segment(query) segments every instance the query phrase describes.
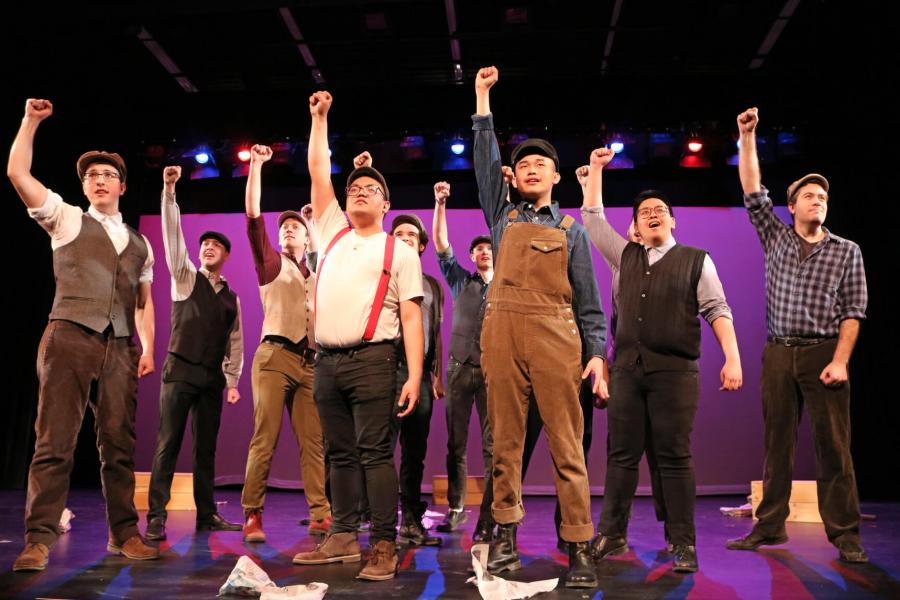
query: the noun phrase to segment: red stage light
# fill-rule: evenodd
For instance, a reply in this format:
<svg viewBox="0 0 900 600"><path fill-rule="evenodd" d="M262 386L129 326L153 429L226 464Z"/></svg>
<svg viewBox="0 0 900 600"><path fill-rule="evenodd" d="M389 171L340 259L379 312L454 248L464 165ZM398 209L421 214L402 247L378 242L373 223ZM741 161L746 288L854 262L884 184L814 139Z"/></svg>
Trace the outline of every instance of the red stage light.
<svg viewBox="0 0 900 600"><path fill-rule="evenodd" d="M251 153L249 149L243 148L239 150L237 155L239 160L243 162L249 161L251 157Z"/></svg>

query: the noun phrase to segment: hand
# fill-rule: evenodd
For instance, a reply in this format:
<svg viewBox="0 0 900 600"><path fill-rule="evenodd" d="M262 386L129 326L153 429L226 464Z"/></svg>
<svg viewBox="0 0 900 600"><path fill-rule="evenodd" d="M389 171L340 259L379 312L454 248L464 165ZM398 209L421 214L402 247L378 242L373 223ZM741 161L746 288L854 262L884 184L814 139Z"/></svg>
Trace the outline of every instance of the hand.
<svg viewBox="0 0 900 600"><path fill-rule="evenodd" d="M820 375L819 379L820 379L826 387L839 387L845 384L849 378L846 364L833 361L827 365Z"/></svg>
<svg viewBox="0 0 900 600"><path fill-rule="evenodd" d="M327 114L332 104L333 99L330 93L326 91L317 91L309 97L309 102L310 114L314 117L318 116L323 117L327 116Z"/></svg>
<svg viewBox="0 0 900 600"><path fill-rule="evenodd" d="M440 205L445 205L446 201L450 194L450 184L444 181L441 181L434 184L434 191L435 199L436 203Z"/></svg>
<svg viewBox="0 0 900 600"><path fill-rule="evenodd" d="M593 393L602 400L609 400L608 386L603 376L603 371L604 359L594 355L588 362L582 374L582 379L587 379L590 375L594 375L594 381L592 389Z"/></svg>
<svg viewBox="0 0 900 600"><path fill-rule="evenodd" d="M229 404L234 404L240 400L240 394L238 388L234 387L230 387L227 389L226 402Z"/></svg>
<svg viewBox="0 0 900 600"><path fill-rule="evenodd" d="M354 168L368 167L372 167L373 163L373 160L371 155L368 151L364 151L353 159L353 164Z"/></svg>
<svg viewBox="0 0 900 600"><path fill-rule="evenodd" d="M434 377L432 384L432 389L433 395L435 399L440 399L444 398L445 394L445 390L444 385L440 377Z"/></svg>
<svg viewBox="0 0 900 600"><path fill-rule="evenodd" d="M721 384L720 391L736 391L742 387L742 369L739 361L726 361L720 372L720 378Z"/></svg>
<svg viewBox="0 0 900 600"><path fill-rule="evenodd" d="M759 121L758 112L758 108L754 107L741 113L737 118L738 129L741 134L749 134L754 133Z"/></svg>
<svg viewBox="0 0 900 600"><path fill-rule="evenodd" d="M251 155L251 164L256 163L263 163L269 161L273 155L271 148L264 145L256 144L252 146L250 151Z"/></svg>
<svg viewBox="0 0 900 600"><path fill-rule="evenodd" d="M163 177L164 183L167 187L170 186L174 188L175 184L181 177L182 169L180 166L168 166L164 168Z"/></svg>
<svg viewBox="0 0 900 600"><path fill-rule="evenodd" d="M602 147L593 150L590 156L590 166L592 167L601 169L611 162L615 155L614 151L608 148Z"/></svg>
<svg viewBox="0 0 900 600"><path fill-rule="evenodd" d="M578 182L583 188L586 184L589 173L590 167L589 165L584 165L576 169L575 174Z"/></svg>
<svg viewBox="0 0 900 600"><path fill-rule="evenodd" d="M504 181L509 185L511 185L515 178L514 173L511 167L503 165L505 166L501 166L501 171Z"/></svg>
<svg viewBox="0 0 900 600"><path fill-rule="evenodd" d="M313 208L311 204L307 204L302 207L300 211L300 215L308 222L312 220L313 214Z"/></svg>
<svg viewBox="0 0 900 600"><path fill-rule="evenodd" d="M476 75L475 81L476 93L483 92L487 92L498 80L499 76L499 72L497 68L493 66L480 68Z"/></svg>
<svg viewBox="0 0 900 600"><path fill-rule="evenodd" d="M53 107L50 101L42 99L26 99L25 116L26 118L33 119L39 122L52 115Z"/></svg>
<svg viewBox="0 0 900 600"><path fill-rule="evenodd" d="M142 354L139 359L137 370L138 379L152 373L155 371L154 359L152 354Z"/></svg>
<svg viewBox="0 0 900 600"><path fill-rule="evenodd" d="M420 382L415 382L409 379L408 379L402 387L398 401L398 406L402 407L405 406L406 408L396 415L399 417L404 417L413 412L417 404L419 394Z"/></svg>

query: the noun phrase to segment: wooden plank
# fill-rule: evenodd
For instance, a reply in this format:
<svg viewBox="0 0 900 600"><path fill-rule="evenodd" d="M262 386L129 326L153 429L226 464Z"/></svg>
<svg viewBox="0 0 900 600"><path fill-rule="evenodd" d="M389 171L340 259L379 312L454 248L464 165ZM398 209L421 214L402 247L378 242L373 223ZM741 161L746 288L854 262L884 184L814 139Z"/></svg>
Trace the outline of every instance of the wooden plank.
<svg viewBox="0 0 900 600"><path fill-rule="evenodd" d="M193 496L193 478L192 473L175 473L173 479L170 500L165 509L171 511L176 510L195 511L196 507ZM149 510L149 492L150 472L135 472L135 485L134 502L137 510Z"/></svg>
<svg viewBox="0 0 900 600"><path fill-rule="evenodd" d="M816 481L794 480L792 484L792 490L789 505L790 512L786 520L793 522L821 523L822 519L818 509ZM751 499L753 518L756 519L756 511L763 497L763 488L762 481L751 481Z"/></svg>

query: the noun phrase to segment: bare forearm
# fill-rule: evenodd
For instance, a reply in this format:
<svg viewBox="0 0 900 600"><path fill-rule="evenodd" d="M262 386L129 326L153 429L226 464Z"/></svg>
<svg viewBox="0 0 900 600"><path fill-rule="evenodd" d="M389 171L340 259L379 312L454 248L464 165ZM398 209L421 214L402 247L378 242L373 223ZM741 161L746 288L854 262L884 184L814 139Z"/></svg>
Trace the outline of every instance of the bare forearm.
<svg viewBox="0 0 900 600"><path fill-rule="evenodd" d="M259 216L261 212L261 177L262 163L251 161L245 193L245 207L246 215L251 218L255 218Z"/></svg>
<svg viewBox="0 0 900 600"><path fill-rule="evenodd" d="M442 203L436 202L433 217L432 235L434 242L436 252L441 253L446 251L449 246L449 240L446 219L446 205Z"/></svg>
<svg viewBox="0 0 900 600"><path fill-rule="evenodd" d="M7 175L21 198L28 208L40 208L46 199L47 191L45 187L31 175L34 139L40 121L24 117L10 151L7 168Z"/></svg>
<svg viewBox="0 0 900 600"><path fill-rule="evenodd" d="M328 152L328 125L326 116L312 116L308 154L308 164L311 180L311 203L313 207L313 215L315 219L319 217L332 199L332 191L330 178L331 174L331 164Z"/></svg>
<svg viewBox="0 0 900 600"><path fill-rule="evenodd" d="M424 354L424 337L421 308L418 302L410 301L401 303L401 317L404 349L410 380L415 381L421 381L423 372Z"/></svg>
<svg viewBox="0 0 900 600"><path fill-rule="evenodd" d="M590 169L584 194L583 207L595 207L603 205L602 196L602 173L603 169L595 166Z"/></svg>
<svg viewBox="0 0 900 600"><path fill-rule="evenodd" d="M725 356L726 361L740 363L740 357L738 345L732 319L725 317L718 317L712 324L712 328Z"/></svg>
<svg viewBox="0 0 900 600"><path fill-rule="evenodd" d="M749 133L741 133L740 138L739 160L738 169L743 192L747 194L761 191L761 175L756 146L756 139L755 132Z"/></svg>
<svg viewBox="0 0 900 600"><path fill-rule="evenodd" d="M488 115L491 111L490 107L489 90L476 90L476 114L481 115Z"/></svg>
<svg viewBox="0 0 900 600"><path fill-rule="evenodd" d="M857 319L846 319L840 322L838 339L832 361L844 365L848 364L858 337L860 324Z"/></svg>
<svg viewBox="0 0 900 600"><path fill-rule="evenodd" d="M155 311L149 283L141 284L141 288L138 303L135 310L135 325L142 349L142 354L147 355L152 355L155 341Z"/></svg>

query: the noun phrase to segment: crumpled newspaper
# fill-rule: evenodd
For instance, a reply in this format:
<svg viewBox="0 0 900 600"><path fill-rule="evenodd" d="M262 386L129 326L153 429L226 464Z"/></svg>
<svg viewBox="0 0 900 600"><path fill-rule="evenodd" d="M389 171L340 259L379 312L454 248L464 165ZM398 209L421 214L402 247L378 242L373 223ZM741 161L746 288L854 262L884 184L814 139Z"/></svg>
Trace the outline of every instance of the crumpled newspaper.
<svg viewBox="0 0 900 600"><path fill-rule="evenodd" d="M60 533L64 533L68 532L71 528L71 520L76 516L68 508L64 508L60 518L58 529Z"/></svg>
<svg viewBox="0 0 900 600"><path fill-rule="evenodd" d="M226 581L219 590L218 596L233 595L248 597L258 597L262 600L277 600L281 599L302 600L322 600L328 588L328 584L315 582L308 584L279 587L270 579L266 572L247 556L243 555L239 558L235 567Z"/></svg>
<svg viewBox="0 0 900 600"><path fill-rule="evenodd" d="M486 566L488 557L489 548L488 544L474 544L471 549L472 563L475 576L468 579L466 583L473 583L477 586L483 600L515 600L529 598L539 593L552 591L558 586L558 578L531 582L508 581L488 573Z"/></svg>
<svg viewBox="0 0 900 600"><path fill-rule="evenodd" d="M738 507L720 507L719 510L724 516L737 517L748 517L752 516L752 506L749 502Z"/></svg>

